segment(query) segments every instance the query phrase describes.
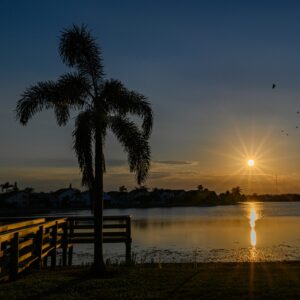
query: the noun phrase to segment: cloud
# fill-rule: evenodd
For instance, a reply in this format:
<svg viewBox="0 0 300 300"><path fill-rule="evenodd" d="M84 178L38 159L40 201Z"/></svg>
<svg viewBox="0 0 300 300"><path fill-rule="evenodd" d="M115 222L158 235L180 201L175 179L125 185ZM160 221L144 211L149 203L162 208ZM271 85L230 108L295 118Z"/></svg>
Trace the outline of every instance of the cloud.
<svg viewBox="0 0 300 300"><path fill-rule="evenodd" d="M195 163L196 162L189 161L173 160L165 160L161 161L153 161L153 163L161 164L170 165L190 165Z"/></svg>
<svg viewBox="0 0 300 300"><path fill-rule="evenodd" d="M5 158L7 159L0 158L0 165L3 167L24 168L22 167L35 168L61 168L78 167L78 163L75 157L55 157L57 158L49 157L45 157L41 158L39 157L31 158L22 157L18 158Z"/></svg>
<svg viewBox="0 0 300 300"><path fill-rule="evenodd" d="M222 192L235 186L240 186L244 192L250 194L254 192L259 193L274 193L275 189L280 193L291 192L300 192L299 173L293 172L285 174L281 174L277 176L277 184L274 176L269 174L259 173L253 174L250 179L248 175L242 174L232 174L232 172L218 172L214 170L205 170L199 166L197 161L171 160L169 161L154 161L150 170L148 179L145 184L151 188L157 187L161 188L184 189L194 189L200 184L210 189L218 192ZM28 167L24 166L8 166L10 167L1 166L0 173L0 182L8 181L13 182L17 181L20 187L31 186L38 190L48 191L68 186L71 182L74 187L81 188L81 174L75 159L70 158L53 160L49 159L43 160L44 165L35 166L34 164ZM104 176L105 191L116 190L120 185L125 185L129 190L136 186L135 174L130 173L126 160L118 159L107 159L107 171Z"/></svg>
<svg viewBox="0 0 300 300"><path fill-rule="evenodd" d="M30 167L57 168L78 167L78 163L75 156L71 156L69 157L40 157L30 158L26 157L14 158L0 158L0 165L3 167ZM150 162L153 165L166 165L173 166L180 165L178 166L187 165L194 165L198 163L194 161L176 160L154 160ZM129 165L126 159L121 159L110 158L105 160L108 167L121 167Z"/></svg>
<svg viewBox="0 0 300 300"><path fill-rule="evenodd" d="M107 159L106 161L106 165L108 166L115 167L124 166L128 164L128 162L126 160L122 159Z"/></svg>
<svg viewBox="0 0 300 300"><path fill-rule="evenodd" d="M153 180L154 179L160 179L167 178L171 176L171 173L169 172L151 172L149 178Z"/></svg>
<svg viewBox="0 0 300 300"><path fill-rule="evenodd" d="M46 157L24 158L25 157L19 158L0 158L0 165L3 167L18 167L23 168L21 167L36 168L78 168L78 162L74 154L74 156L67 157ZM106 159L106 165L110 167L114 167L123 166L127 165L127 161L123 159Z"/></svg>

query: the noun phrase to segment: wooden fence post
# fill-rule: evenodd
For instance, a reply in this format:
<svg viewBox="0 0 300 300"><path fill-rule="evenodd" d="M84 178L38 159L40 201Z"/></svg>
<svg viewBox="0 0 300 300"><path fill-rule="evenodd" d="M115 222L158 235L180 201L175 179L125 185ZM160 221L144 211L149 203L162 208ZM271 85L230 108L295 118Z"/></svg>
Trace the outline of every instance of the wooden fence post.
<svg viewBox="0 0 300 300"><path fill-rule="evenodd" d="M73 245L70 245L68 249L69 249L68 252L68 266L72 266L73 250ZM75 221L74 219L72 220L71 218L70 223L70 229L69 236L71 240L73 238L74 230Z"/></svg>
<svg viewBox="0 0 300 300"><path fill-rule="evenodd" d="M6 249L2 246L5 246L1 243L1 239L0 241L0 257L2 257L4 254L4 249ZM0 280L2 275L3 269L3 267L1 263L1 258L0 259Z"/></svg>
<svg viewBox="0 0 300 300"><path fill-rule="evenodd" d="M62 245L62 261L64 268L67 264L67 260L68 242L68 228L69 220L65 220L67 221L63 224L63 228Z"/></svg>
<svg viewBox="0 0 300 300"><path fill-rule="evenodd" d="M15 232L14 236L11 243L11 251L10 270L10 280L14 280L16 279L18 274L19 260L19 232Z"/></svg>
<svg viewBox="0 0 300 300"><path fill-rule="evenodd" d="M37 231L36 238L36 255L38 258L37 263L37 267L40 268L43 266L43 261L42 257L43 251L42 246L43 248L43 236L44 228L42 224L40 227L39 225L39 230Z"/></svg>
<svg viewBox="0 0 300 300"><path fill-rule="evenodd" d="M52 240L51 245L54 249L52 250L51 257L51 267L54 268L56 267L57 250L57 237L58 227L58 223L57 220L52 230Z"/></svg>
<svg viewBox="0 0 300 300"><path fill-rule="evenodd" d="M127 219L126 217L126 230L127 234L126 245L126 264L130 264L131 262L131 245L132 241L131 236L131 218L130 215Z"/></svg>
<svg viewBox="0 0 300 300"><path fill-rule="evenodd" d="M48 255L44 257L43 260L42 266L45 267L49 266L48 265ZM45 234L49 233L50 229L51 228L46 228L45 230Z"/></svg>

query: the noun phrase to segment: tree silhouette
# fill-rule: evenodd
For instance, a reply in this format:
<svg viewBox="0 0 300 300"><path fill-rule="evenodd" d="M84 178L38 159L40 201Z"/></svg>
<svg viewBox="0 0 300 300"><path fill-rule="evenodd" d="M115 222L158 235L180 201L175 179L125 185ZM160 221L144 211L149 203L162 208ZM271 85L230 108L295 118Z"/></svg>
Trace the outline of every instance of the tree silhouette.
<svg viewBox="0 0 300 300"><path fill-rule="evenodd" d="M65 125L69 118L71 109L79 110L75 123L75 128L73 132L73 147L77 156L82 175L82 185L88 186L93 200L95 229L94 258L93 270L98 273L106 272L103 257L103 239L102 235L103 219L103 173L105 169L105 163L103 149L108 128L114 133L128 155L130 171L135 173L138 185L146 180L150 164L150 149L148 141L151 133L153 119L151 106L143 95L127 89L120 81L112 79L106 80L104 76L100 47L85 26L75 26L62 32L59 47L59 52L63 62L68 66L74 68L76 72L64 74L56 81L50 81L40 82L26 89L17 105L16 112L17 118L24 126L34 114L44 109L53 109L59 126ZM136 115L142 119L141 128L129 119L129 115Z"/></svg>
<svg viewBox="0 0 300 300"><path fill-rule="evenodd" d="M143 185L139 185L141 186L135 187L135 191L149 192L147 191L149 190L147 186Z"/></svg>
<svg viewBox="0 0 300 300"><path fill-rule="evenodd" d="M204 188L201 184L197 186L198 191L203 191Z"/></svg>
<svg viewBox="0 0 300 300"><path fill-rule="evenodd" d="M241 201L245 199L245 195L242 194L242 190L241 187L237 186L238 187L235 187L231 189L232 197L233 197L235 201Z"/></svg>
<svg viewBox="0 0 300 300"><path fill-rule="evenodd" d="M29 194L33 193L34 192L34 188L30 187L26 187L23 191Z"/></svg>
<svg viewBox="0 0 300 300"><path fill-rule="evenodd" d="M127 188L123 185L119 187L119 192L124 193L126 193L127 192Z"/></svg>
<svg viewBox="0 0 300 300"><path fill-rule="evenodd" d="M18 191L17 185L16 181L14 185L10 184L9 182L5 182L5 183L0 185L1 189L1 190L3 193L5 189L5 192L8 192L9 188L10 189L14 191Z"/></svg>
<svg viewBox="0 0 300 300"><path fill-rule="evenodd" d="M19 191L19 189L16 181L12 187L13 191L15 191L15 192Z"/></svg>
<svg viewBox="0 0 300 300"><path fill-rule="evenodd" d="M237 197L241 196L241 192L242 192L241 188L238 186L233 188L232 187L231 191L234 197L235 196L239 196Z"/></svg>

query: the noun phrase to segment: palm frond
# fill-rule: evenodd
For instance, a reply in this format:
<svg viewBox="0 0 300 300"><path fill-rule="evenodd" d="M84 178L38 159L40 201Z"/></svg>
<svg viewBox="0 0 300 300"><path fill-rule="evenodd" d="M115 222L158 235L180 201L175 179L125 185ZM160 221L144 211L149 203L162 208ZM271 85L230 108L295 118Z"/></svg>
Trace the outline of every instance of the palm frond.
<svg viewBox="0 0 300 300"><path fill-rule="evenodd" d="M93 114L91 110L86 110L78 115L75 122L75 128L73 132L73 138L74 140L73 147L77 156L79 165L82 173L82 185L87 186L91 189L93 188L94 177L93 162L93 153L92 149L94 132L94 121Z"/></svg>
<svg viewBox="0 0 300 300"><path fill-rule="evenodd" d="M55 86L53 93L55 93L53 103L57 123L61 126L66 124L70 116L69 109L80 109L86 104L85 100L89 94L90 86L85 78L79 74L73 73L75 74L69 73L60 77Z"/></svg>
<svg viewBox="0 0 300 300"><path fill-rule="evenodd" d="M141 94L134 91L129 91L120 81L111 79L105 82L102 93L102 98L106 100L106 105L108 110L115 111L122 115L131 114L136 115L142 118L143 122L142 125L143 133L147 139L150 136L152 128L153 122L153 116L151 106L149 102L147 101L145 96Z"/></svg>
<svg viewBox="0 0 300 300"><path fill-rule="evenodd" d="M61 35L59 49L60 55L64 63L71 67L75 67L79 70L81 74L90 76L92 78L92 82L95 89L97 85L96 81L101 79L104 74L101 56L101 50L96 41L94 37L92 37L90 33L84 25L78 26L74 25L71 29L64 30Z"/></svg>
<svg viewBox="0 0 300 300"><path fill-rule="evenodd" d="M111 116L108 121L108 125L116 136L117 138L123 146L126 153L128 153L128 160L131 172L135 172L136 178L139 185L145 181L150 167L150 158L151 156L150 149L147 138L144 135L134 123L130 121L126 118L121 116Z"/></svg>
<svg viewBox="0 0 300 300"><path fill-rule="evenodd" d="M65 125L68 121L70 116L69 107L64 103L57 103L57 105L54 105L54 111L56 119L58 125L61 126Z"/></svg>
<svg viewBox="0 0 300 300"><path fill-rule="evenodd" d="M86 104L86 100L89 95L91 87L88 81L81 75L77 73L68 73L61 76L58 80L56 86L56 91L57 95L55 101L64 103L74 108L82 108L83 105Z"/></svg>
<svg viewBox="0 0 300 300"><path fill-rule="evenodd" d="M44 109L48 109L53 107L54 93L55 88L57 83L50 81L45 82L40 82L35 85L28 88L25 91L21 96L21 99L18 101L16 109L16 116L17 120L19 120L22 125L26 125L29 120L38 112Z"/></svg>
<svg viewBox="0 0 300 300"><path fill-rule="evenodd" d="M24 125L38 112L47 109L54 108L57 122L60 126L65 125L69 118L69 109L75 108L76 109L82 108L86 101L84 101L88 94L89 86L84 77L77 74L66 74L61 76L57 82L50 81L40 82L35 85L30 87L22 94L21 98L18 102L16 110L16 118Z"/></svg>

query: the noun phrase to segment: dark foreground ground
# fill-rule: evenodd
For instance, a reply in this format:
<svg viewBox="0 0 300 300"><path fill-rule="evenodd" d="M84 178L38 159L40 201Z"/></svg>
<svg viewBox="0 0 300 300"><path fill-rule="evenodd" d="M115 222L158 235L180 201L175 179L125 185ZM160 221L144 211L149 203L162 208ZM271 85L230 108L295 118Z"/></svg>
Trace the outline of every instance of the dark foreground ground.
<svg viewBox="0 0 300 300"><path fill-rule="evenodd" d="M161 268L156 264L130 267L111 267L109 277L103 279L91 277L88 267L84 267L49 270L44 270L27 275L15 282L0 285L0 299L76 299L198 299L300 299L300 262L292 263L236 263L232 264L220 263L198 264L198 266L183 264L162 265Z"/></svg>

